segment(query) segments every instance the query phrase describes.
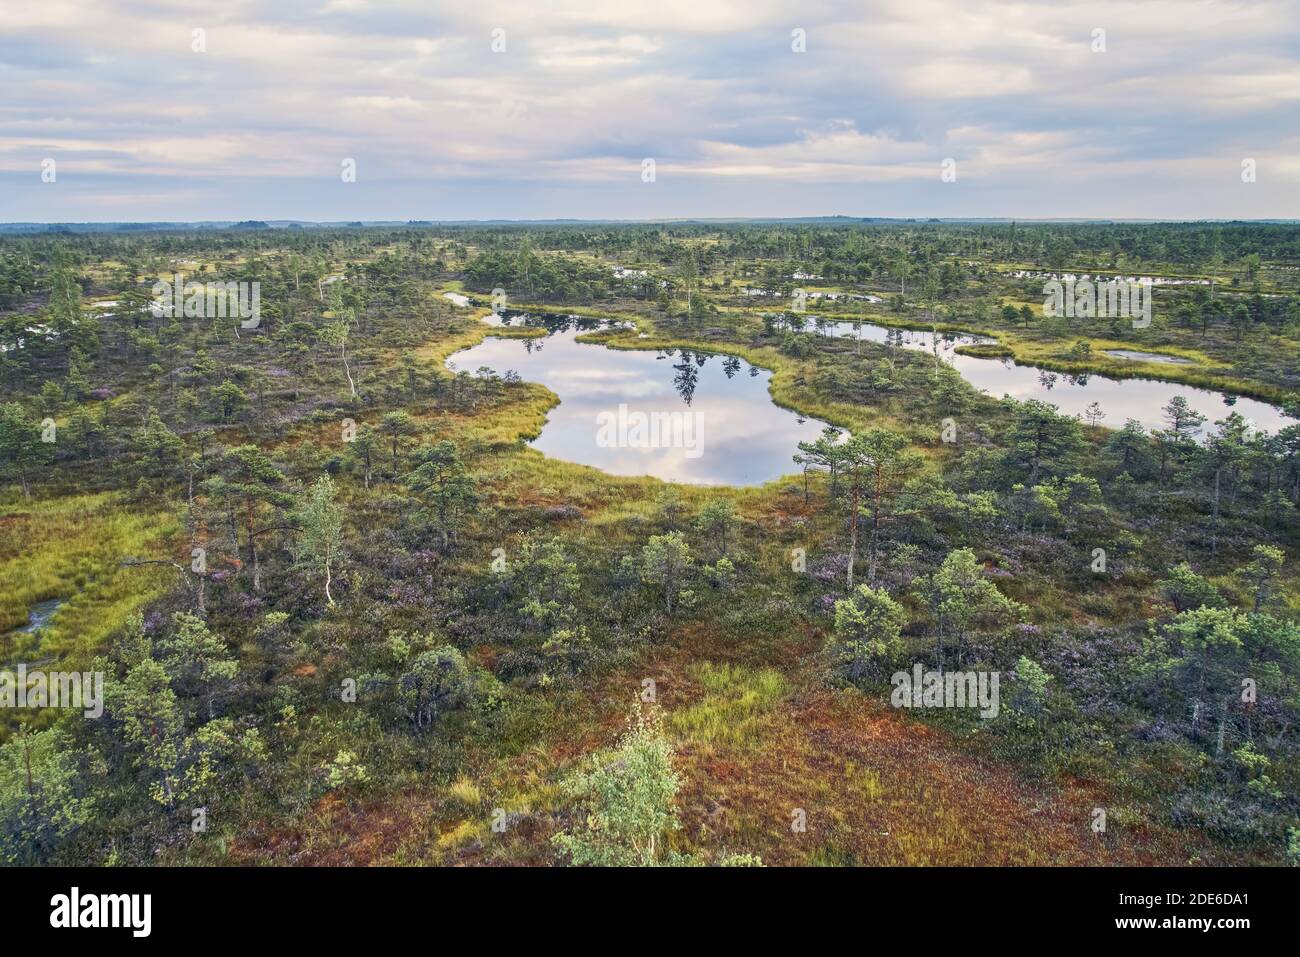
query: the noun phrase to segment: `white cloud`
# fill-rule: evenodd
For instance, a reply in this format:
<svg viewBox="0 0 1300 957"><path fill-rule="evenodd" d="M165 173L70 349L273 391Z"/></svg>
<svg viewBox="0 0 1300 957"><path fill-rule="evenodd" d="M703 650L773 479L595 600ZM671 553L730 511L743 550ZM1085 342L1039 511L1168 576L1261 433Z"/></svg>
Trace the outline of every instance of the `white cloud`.
<svg viewBox="0 0 1300 957"><path fill-rule="evenodd" d="M380 5L354 0L210 3L46 0L12 6L0 24L0 170L26 175L43 155L57 155L70 172L96 173L103 194L140 198L139 218L168 218L146 205L176 192L142 185L139 178L232 177L243 183L334 177L341 156L358 157L365 181L553 184L562 188L638 183L641 157L655 156L665 185L687 178L752 187L753 202L731 213L760 215L774 184L835 187L847 213L861 184L932 184L944 156L958 159L962 189L1029 186L1062 190L1121 177L1138 200L1165 194L1131 185L1143 176L1175 178L1230 216L1241 190L1219 184L1225 157L1273 155L1255 196L1270 195L1272 215L1300 215L1295 153L1277 145L1292 133L1300 83L1297 0L1234 3L1170 0L1130 3L886 0L862 4L816 0L793 7L770 0L612 0L608 2L487 0L471 5L412 0ZM1107 30L1107 52L1094 55L1088 46L1095 26ZM491 29L507 30L508 53L490 52ZM790 30L807 30L807 53L790 51ZM192 53L191 29L207 30L207 53ZM48 203L48 191L19 201Z"/></svg>

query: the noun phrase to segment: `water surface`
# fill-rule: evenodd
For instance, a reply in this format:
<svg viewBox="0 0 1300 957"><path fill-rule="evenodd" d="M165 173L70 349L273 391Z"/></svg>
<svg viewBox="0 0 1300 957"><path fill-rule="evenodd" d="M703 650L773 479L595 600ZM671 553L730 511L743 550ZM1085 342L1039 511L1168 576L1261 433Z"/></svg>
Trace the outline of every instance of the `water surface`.
<svg viewBox="0 0 1300 957"><path fill-rule="evenodd" d="M67 598L57 598L38 602L29 607L28 624L11 630L3 634L0 638L11 638L18 635L31 633L45 626L57 610L67 602Z"/></svg>
<svg viewBox="0 0 1300 957"><path fill-rule="evenodd" d="M29 624L16 630L21 633L31 632L44 626L58 609L65 604L67 599L58 598L37 602L29 608Z"/></svg>
<svg viewBox="0 0 1300 957"><path fill-rule="evenodd" d="M1145 361L1169 364L1193 364L1192 360L1167 354L1149 352L1138 350L1117 349L1113 350L1106 350L1106 354L1113 357L1134 361Z"/></svg>
<svg viewBox="0 0 1300 957"><path fill-rule="evenodd" d="M447 366L472 373L485 366L500 374L515 369L524 380L543 384L561 398L531 446L554 458L594 466L615 475L648 475L671 481L695 484L756 485L798 471L792 460L798 442L815 440L826 424L774 405L768 389L772 373L736 357L676 350L618 350L576 341L577 334L601 327L598 322L573 318L563 322L546 322L551 334L542 339L490 339L450 357ZM648 423L657 414L658 435L651 435ZM498 324L516 320L493 317Z"/></svg>
<svg viewBox="0 0 1300 957"><path fill-rule="evenodd" d="M596 467L616 475L647 475L688 484L758 485L795 471L792 461L798 442L814 440L826 425L773 404L768 388L772 374L737 357L675 350L617 350L575 340L578 333L602 327L602 323L573 316L564 319L523 317L507 313L485 317L492 325L542 324L550 334L541 339L488 339L449 358L448 367L473 373L484 366L501 375L513 369L525 380L545 385L561 398L532 446L553 457ZM1051 403L1064 414L1086 418L1094 402L1102 409L1101 424L1117 429L1133 418L1150 430L1167 427L1161 410L1177 395L1206 418L1205 432L1235 410L1257 429L1273 432L1295 422L1266 402L1149 378L1116 379L1095 374L1067 375L1016 364L1009 359L970 356L957 353L958 346L996 342L985 337L807 318L802 321L805 331L828 336L855 338L894 349L924 352L949 365L977 388L995 398L1036 399ZM656 435L637 430L638 415L674 417Z"/></svg>
<svg viewBox="0 0 1300 957"><path fill-rule="evenodd" d="M1091 404L1097 402L1105 416L1100 423L1113 428L1122 427L1128 419L1135 419L1148 429L1168 427L1161 410L1178 394L1184 397L1190 407L1206 417L1205 431L1234 411L1246 418L1256 429L1274 432L1297 421L1285 416L1280 408L1259 400L1148 378L1111 378L1096 374L1065 375L1015 363L1010 358L990 358L958 354L957 346L996 342L988 337L892 328L869 323L819 321L812 317L804 319L804 331L881 343L892 348L923 351L950 365L973 385L993 397L1010 396L1018 400L1037 399L1051 403L1064 414L1083 417ZM1134 351L1133 357L1153 355Z"/></svg>

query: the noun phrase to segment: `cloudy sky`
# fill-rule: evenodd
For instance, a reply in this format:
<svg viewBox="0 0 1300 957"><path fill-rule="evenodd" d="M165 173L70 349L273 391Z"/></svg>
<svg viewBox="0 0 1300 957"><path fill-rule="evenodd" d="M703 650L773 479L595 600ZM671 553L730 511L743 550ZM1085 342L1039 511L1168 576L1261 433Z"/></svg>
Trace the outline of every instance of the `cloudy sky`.
<svg viewBox="0 0 1300 957"><path fill-rule="evenodd" d="M1300 217L1300 0L1098 2L941 2L937 0L593 0L548 3L541 0L306 0L195 2L188 0L0 0L0 221L652 218L828 215L1185 218ZM947 159L955 161L955 183L940 177ZM1246 159L1254 160L1255 182L1242 182ZM341 176L347 159L355 161L355 183ZM654 161L653 183L642 177L646 158Z"/></svg>

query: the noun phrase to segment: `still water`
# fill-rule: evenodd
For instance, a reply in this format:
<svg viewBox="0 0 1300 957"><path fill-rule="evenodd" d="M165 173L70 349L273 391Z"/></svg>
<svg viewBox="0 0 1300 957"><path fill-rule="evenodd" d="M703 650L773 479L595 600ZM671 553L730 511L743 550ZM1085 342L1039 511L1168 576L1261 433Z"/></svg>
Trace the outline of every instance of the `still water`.
<svg viewBox="0 0 1300 957"><path fill-rule="evenodd" d="M544 385L561 398L532 447L554 458L590 465L616 475L648 475L671 481L695 484L758 485L798 471L792 460L798 442L815 440L825 424L774 405L768 390L771 373L736 357L669 350L623 351L575 341L577 334L601 327L596 321L576 320L544 323L553 331L544 339L488 339L449 358L448 367L472 373L485 366L501 374L514 369L524 380Z"/></svg>
<svg viewBox="0 0 1300 957"><path fill-rule="evenodd" d="M561 398L532 446L554 458L590 465L616 475L648 475L671 481L699 484L755 485L798 471L792 460L798 442L814 440L826 424L774 405L768 390L771 373L736 357L667 350L624 351L576 342L577 334L603 326L595 320L489 317L491 324L545 324L550 334L540 339L488 339L449 358L448 367L473 373L483 366L501 374L514 369L524 380L543 384ZM1056 405L1064 414L1080 416L1096 401L1104 414L1102 424L1116 429L1132 418L1150 430L1167 426L1160 410L1178 394L1207 419L1206 429L1235 410L1259 429L1273 432L1295 421L1265 402L1151 379L1114 379L1096 375L1071 376L1014 364L1011 360L960 355L955 347L995 341L981 337L897 329L866 323L816 321L804 319L805 331L883 344L886 348L925 352L954 368L968 381L994 398L1039 399Z"/></svg>
<svg viewBox="0 0 1300 957"><path fill-rule="evenodd" d="M822 322L809 318L804 320L805 331L886 344L890 347L927 352L954 367L967 381L996 399L1008 395L1018 400L1037 399L1056 405L1063 414L1080 416L1095 401L1105 415L1100 424L1120 429L1128 419L1135 419L1148 429L1167 427L1160 410L1176 395L1182 395L1191 407L1206 417L1206 430L1235 410L1260 430L1274 432L1296 420L1285 417L1280 409L1262 401L1157 380L1141 378L1117 379L1096 375L1067 375L1016 364L1009 359L970 357L956 353L957 345L995 342L983 337L896 329L868 323ZM1133 358L1146 358L1150 353L1132 353Z"/></svg>

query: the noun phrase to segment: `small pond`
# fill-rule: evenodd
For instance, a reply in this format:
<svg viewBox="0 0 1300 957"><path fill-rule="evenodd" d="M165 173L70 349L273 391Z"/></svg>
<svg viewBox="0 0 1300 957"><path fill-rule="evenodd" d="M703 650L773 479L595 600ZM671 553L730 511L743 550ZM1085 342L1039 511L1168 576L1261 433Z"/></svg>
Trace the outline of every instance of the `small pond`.
<svg viewBox="0 0 1300 957"><path fill-rule="evenodd" d="M1101 424L1114 428L1122 427L1128 419L1135 419L1148 429L1167 427L1161 411L1176 394L1184 397L1192 408L1206 417L1206 430L1235 410L1260 430L1274 432L1297 421L1286 417L1280 408L1259 400L1148 378L1112 378L1096 374L1068 375L1016 364L1010 359L969 356L956 352L957 346L990 343L997 340L977 336L891 328L870 323L828 322L805 317L804 331L881 343L893 347L930 353L955 368L965 379L994 398L1008 395L1018 400L1037 399L1054 404L1063 414L1082 416L1094 401L1106 415ZM1134 351L1130 357L1138 359L1159 354ZM1177 357L1161 356L1164 361L1177 361Z"/></svg>
<svg viewBox="0 0 1300 957"><path fill-rule="evenodd" d="M758 485L798 471L792 459L798 442L815 440L826 424L775 405L768 390L772 373L736 357L676 350L618 350L575 341L578 334L603 327L599 321L571 317L561 320L533 318L530 322L548 327L546 338L522 339L489 338L448 358L448 367L472 373L485 366L500 374L514 369L524 380L544 385L561 398L532 447L554 458L594 466L615 475L648 475L666 480L693 484ZM519 319L491 317L496 324L517 324Z"/></svg>

